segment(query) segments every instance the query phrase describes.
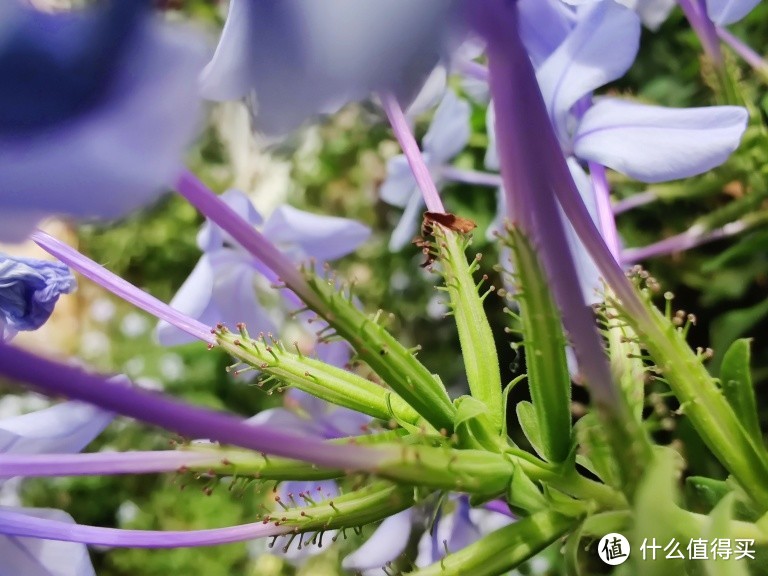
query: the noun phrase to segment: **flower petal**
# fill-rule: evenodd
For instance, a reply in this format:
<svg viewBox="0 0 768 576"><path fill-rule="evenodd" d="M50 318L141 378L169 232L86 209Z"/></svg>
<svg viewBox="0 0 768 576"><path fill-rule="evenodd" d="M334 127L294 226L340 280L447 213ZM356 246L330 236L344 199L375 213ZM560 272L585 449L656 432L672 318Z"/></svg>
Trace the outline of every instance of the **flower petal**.
<svg viewBox="0 0 768 576"><path fill-rule="evenodd" d="M137 30L115 69L109 93L103 102L69 122L57 124L43 131L21 135L0 135L0 241L19 241L31 230L21 223L31 223L41 214L65 214L81 218L116 218L152 201L161 193L179 168L183 149L197 132L200 107L197 95L189 89L202 65L202 54L186 32L151 22Z"/></svg>
<svg viewBox="0 0 768 576"><path fill-rule="evenodd" d="M312 258L323 261L339 258L352 252L370 236L370 229L356 221L338 217L326 216L303 211L284 204L275 210L264 226L263 234L297 261Z"/></svg>
<svg viewBox="0 0 768 576"><path fill-rule="evenodd" d="M171 307L188 316L194 318L207 325L212 326L221 319L213 300L214 271L213 271L209 254L204 254L200 259L188 277L174 296L170 303ZM156 330L156 336L159 343L164 346L173 346L196 341L194 337L170 324L170 323L162 319L158 324Z"/></svg>
<svg viewBox="0 0 768 576"><path fill-rule="evenodd" d="M96 576L86 546L78 543L47 540L37 538L5 536L0 535L0 576ZM0 507L0 514L5 510L30 516L75 524L73 518L61 510L45 509ZM0 533L2 533L2 519L0 515Z"/></svg>
<svg viewBox="0 0 768 576"><path fill-rule="evenodd" d="M421 222L420 215L425 206L423 198L418 190L414 190L396 227L393 232L388 246L390 251L399 251L405 246L409 244L418 233L419 227Z"/></svg>
<svg viewBox="0 0 768 576"><path fill-rule="evenodd" d="M43 453L77 453L90 443L113 419L114 414L80 402L66 402L51 407L0 421L0 453L30 454Z"/></svg>
<svg viewBox="0 0 768 576"><path fill-rule="evenodd" d="M519 33L527 51L535 67L540 66L558 47L566 38L571 30L575 25L576 18L574 12L568 8L559 0L518 0L519 16Z"/></svg>
<svg viewBox="0 0 768 576"><path fill-rule="evenodd" d="M738 145L746 127L748 115L744 108L729 106L721 106L704 108L676 109L645 105L605 97L591 107L583 117L575 136L574 151L578 157L594 161L644 182L659 182L692 176L709 170L723 163Z"/></svg>
<svg viewBox="0 0 768 576"><path fill-rule="evenodd" d="M387 163L387 176L379 190L379 195L383 201L394 206L405 207L410 199L415 194L419 194L416 181L406 158L404 155L400 154L389 159Z"/></svg>
<svg viewBox="0 0 768 576"><path fill-rule="evenodd" d="M447 22L457 3L452 0L385 0L284 0L278 3L247 0L233 0L220 44L202 79L203 94L214 99L234 99L251 94L255 98L257 124L262 129L273 133L291 131L313 114L337 108L348 101L364 98L373 91L387 90L395 92L403 99L412 98L442 55Z"/></svg>
<svg viewBox="0 0 768 576"><path fill-rule="evenodd" d="M448 89L437 108L429 128L423 139L423 148L435 164L441 164L446 163L464 149L470 137L470 107L466 100L459 98L452 89Z"/></svg>
<svg viewBox="0 0 768 576"><path fill-rule="evenodd" d="M612 1L603 1L579 13L578 23L568 37L542 65L537 72L537 78L551 119L562 141L567 139L569 128L567 120L570 109L577 101L595 89L623 75L633 62L639 46L640 24L638 16L627 8Z"/></svg>
<svg viewBox="0 0 768 576"><path fill-rule="evenodd" d="M230 189L221 194L221 199L243 219L254 227L263 223L263 219L246 194L239 190L234 189ZM197 235L197 243L199 248L204 252L214 250L223 247L225 242L236 246L237 242L228 234L209 220L206 220Z"/></svg>
<svg viewBox="0 0 768 576"><path fill-rule="evenodd" d="M761 0L706 0L707 13L710 19L716 24L722 26L728 25L738 21L745 17Z"/></svg>
<svg viewBox="0 0 768 576"><path fill-rule="evenodd" d="M343 560L342 567L348 570L364 571L380 568L397 558L404 550L410 537L412 521L412 509L406 509L384 520L363 545Z"/></svg>

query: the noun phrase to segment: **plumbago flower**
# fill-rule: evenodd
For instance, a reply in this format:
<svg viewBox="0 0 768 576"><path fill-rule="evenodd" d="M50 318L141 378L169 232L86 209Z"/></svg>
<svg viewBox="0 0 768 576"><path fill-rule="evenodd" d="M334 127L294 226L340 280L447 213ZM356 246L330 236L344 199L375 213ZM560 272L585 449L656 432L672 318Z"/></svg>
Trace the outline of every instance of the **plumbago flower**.
<svg viewBox="0 0 768 576"><path fill-rule="evenodd" d="M199 99L189 87L202 67L204 52L195 33L161 24L151 17L148 0L111 0L93 8L68 12L42 13L17 0L8 0L0 8L0 74L3 78L0 101L0 241L21 241L41 218L54 213L79 218L117 218L153 200L174 179L183 151L197 131Z"/></svg>
<svg viewBox="0 0 768 576"><path fill-rule="evenodd" d="M198 245L204 253L197 265L171 302L171 306L209 326L221 322L231 325L243 322L256 332L276 333L276 327L286 317L273 308L270 313L260 300L277 278L274 273L234 242L230 236L214 223L206 221L197 236ZM322 267L323 262L341 257L352 252L369 237L370 229L357 222L341 218L314 214L285 205L277 208L265 223L245 194L236 190L228 190L221 197L248 225L257 226L297 264L314 258L317 266ZM166 322L161 322L157 329L158 340L164 345L174 345L195 341L194 337ZM287 302L296 308L295 298Z"/></svg>
<svg viewBox="0 0 768 576"><path fill-rule="evenodd" d="M570 559L578 569L581 548L606 529L649 532L632 536L669 540L668 526L681 541L701 537L702 526L719 535L768 541L758 519L768 511L768 458L761 436L742 348L725 389L740 387L734 396L724 391L685 342L685 331L651 305L641 279L628 279L592 219L571 175L563 149L584 121L576 100L548 109L519 30L520 14L516 1L487 0L462 4L464 20L487 44L489 86L494 105L499 164L511 223L507 240L515 257L522 338L528 348L526 381L532 402L519 402L514 411L533 451L522 448L508 434L506 404L495 340L474 275L478 260L465 257L471 238L446 211L395 94L401 74L391 74L380 99L430 213L423 241L442 277L456 325L470 394L451 399L440 379L379 322L381 314L365 314L349 291L341 291L311 267L300 267L281 247L283 226L268 235L252 225L257 218L246 205L232 206L185 172L176 188L211 221L200 242L239 247L330 327L326 338L346 340L370 371L370 378L306 355L272 338L252 338L244 324L235 331L201 322L149 296L72 249L40 231L32 239L73 269L205 344L218 347L268 379L387 425L388 430L330 439L315 427L327 423L325 408L311 407L316 419L301 421L316 433L306 436L296 422L289 433L275 425L286 413L268 414L255 423L233 414L196 407L163 394L111 383L105 378L0 343L0 375L56 396L66 396L155 425L185 437L210 439L174 450L84 454L0 454L0 478L173 472L200 474L211 480L237 478L271 487L276 482L301 482L301 507L287 499L248 524L183 532L134 531L78 525L0 508L0 534L9 539L28 538L107 546L158 547L200 546L268 537L296 538L371 524L413 526L418 509L431 509L440 517L433 537L422 541L422 557L404 558L395 568L422 576L449 574L503 575L565 536ZM326 13L307 2L249 3L234 1L218 64L237 63L229 72L254 74L225 79L247 91L273 81L297 89L325 80L329 98L289 107L276 126L287 127L348 92L372 88L353 61L367 40L344 28L342 38L359 40L327 63L315 40L342 8L365 24L364 8L380 8L384 4L333 2ZM668 449L652 446L642 414L631 407L629 389L642 392L646 369L644 351L658 367L703 442L732 477L716 486L727 494L708 518L676 504L672 486L680 468ZM605 319L608 348L598 332L593 309L585 306L561 210L594 259L613 294ZM407 71L414 30L440 36L451 26L441 8L400 36L362 25L375 49L390 47L386 65L370 60L377 71ZM568 340L573 346L591 395L594 428L576 435L570 413L570 380L563 346ZM470 502L515 509L516 520L485 535ZM732 523L729 507L737 497L756 517ZM305 84L289 70L271 77L263 71L297 62L308 78ZM264 114L280 88L268 87L255 95ZM338 495L327 483L316 500L305 488L328 480L346 488ZM634 331L631 339L614 338L613 321ZM270 57L252 69L245 65L258 49ZM586 67L582 88L606 73ZM346 432L348 411L332 432ZM361 553L346 562L364 569ZM434 509L434 502L448 493L448 505ZM639 555L632 555L633 571L640 573ZM284 35L300 24L304 35ZM640 372L626 368L640 358ZM600 5L584 13L611 10Z"/></svg>
<svg viewBox="0 0 768 576"><path fill-rule="evenodd" d="M28 258L17 258L0 253L0 340L8 341L19 331L36 330L46 322L52 313L56 303L61 295L73 292L77 285L74 277L66 266L60 263Z"/></svg>

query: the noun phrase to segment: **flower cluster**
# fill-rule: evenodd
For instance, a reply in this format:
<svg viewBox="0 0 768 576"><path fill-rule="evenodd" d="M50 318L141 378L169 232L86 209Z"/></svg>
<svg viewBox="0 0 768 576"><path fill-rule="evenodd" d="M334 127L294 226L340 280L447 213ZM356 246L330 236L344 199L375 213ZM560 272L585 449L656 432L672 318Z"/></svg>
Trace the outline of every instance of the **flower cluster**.
<svg viewBox="0 0 768 576"><path fill-rule="evenodd" d="M154 11L149 1L116 0L49 14L13 0L0 6L0 191L0 241L31 239L58 263L0 255L0 378L69 401L0 420L0 478L16 500L0 500L0 574L93 575L86 546L175 548L271 538L270 550L300 564L354 530L368 537L340 559L338 568L368 574L505 574L565 538L569 566L578 574L590 568L579 551L605 532L628 531L650 538L741 535L768 544L763 518L768 509L768 461L748 368L749 344L739 340L728 350L717 379L704 364L710 353L691 350L684 339L695 318L653 305L656 282L646 271L626 268L640 257L676 251L744 230L758 220L719 218L646 248L625 248L617 227L611 186L624 178L652 185L706 174L728 161L755 120L740 102L720 37L759 72L766 64L724 28L747 15L757 2L679 0L678 4L700 38L713 71L722 106L666 108L605 90L629 70L638 54L642 24L658 29L674 2L598 0L231 0L219 43L205 67L206 47L199 31ZM329 272L330 262L354 253L371 237L370 227L350 219L310 212L285 204L262 216L246 192L230 189L218 195L181 162L201 126L202 99L246 101L256 129L276 141L354 102L368 101L387 118L403 154L390 157L378 196L404 211L388 242L390 251L401 251L415 235L456 326L466 389L456 393L385 325L383 312L367 313L367 298ZM156 318L159 344L217 348L232 359L235 373L254 372L258 388L283 393L283 406L248 415L213 410L9 345L16 331L37 329L48 320L58 299L76 287L71 269ZM81 525L64 511L22 507L11 478L171 473L269 488L261 514L246 524L187 531L148 531ZM79 221L117 219L151 202L172 187L206 218L196 237L201 257L168 305L34 226L50 214ZM488 236L499 240L510 332L521 332L526 372L506 384L498 336L484 304L494 289L478 255L467 258L476 222L446 210L440 188L454 183L499 189L497 215ZM677 504L671 484L682 456L650 435L655 421L644 411L645 385L653 376L676 397L702 450L707 450L731 478L689 478L717 496L703 515L699 506ZM168 450L82 452L117 413L189 439ZM589 412L573 422L572 377L587 385ZM508 411L510 394L524 380L528 394ZM420 119L434 107L419 145Z"/></svg>

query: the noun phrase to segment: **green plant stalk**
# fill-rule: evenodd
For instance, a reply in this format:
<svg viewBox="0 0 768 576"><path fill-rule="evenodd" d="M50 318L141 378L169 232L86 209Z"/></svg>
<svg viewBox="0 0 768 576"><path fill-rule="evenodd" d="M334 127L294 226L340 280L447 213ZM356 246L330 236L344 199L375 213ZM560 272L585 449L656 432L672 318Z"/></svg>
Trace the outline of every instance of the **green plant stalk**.
<svg viewBox="0 0 768 576"><path fill-rule="evenodd" d="M224 327L217 329L216 336L218 345L234 357L253 368L278 379L283 383L296 388L331 403L384 420L395 419L398 423L419 424L420 415L399 396L377 384L350 372L298 353L288 352L280 342L267 343L263 340L257 340L250 338L243 328L239 334L232 333Z"/></svg>
<svg viewBox="0 0 768 576"><path fill-rule="evenodd" d="M579 523L579 519L559 515L551 511L542 511L513 523L490 534L457 552L449 554L439 562L407 574L414 576L463 576L469 574L476 576L493 576L506 573L552 543L572 529Z"/></svg>
<svg viewBox="0 0 768 576"><path fill-rule="evenodd" d="M292 528L291 532L296 534L306 532L322 531L340 528L349 528L366 524L384 519L413 505L415 502L413 490L381 481L370 484L352 492L319 502L300 507L296 506L285 509L279 507L259 519L266 524L270 523L287 528Z"/></svg>
<svg viewBox="0 0 768 576"><path fill-rule="evenodd" d="M765 451L757 448L752 442L721 391L700 360L689 347L682 334L661 313L657 308L640 297L648 313L636 316L625 312L621 315L642 337L642 344L649 351L662 375L680 402L682 412L687 415L708 447L756 503L761 511L768 511L768 458Z"/></svg>
<svg viewBox="0 0 768 576"><path fill-rule="evenodd" d="M314 309L332 328L354 348L360 359L367 363L376 374L437 430L453 431L455 409L442 383L406 348L372 318L356 308L350 299L339 293L332 282L322 280L310 271L305 271L308 283L322 305Z"/></svg>
<svg viewBox="0 0 768 576"><path fill-rule="evenodd" d="M479 295L473 275L478 263L477 259L470 265L467 261L465 253L469 238L435 223L433 229L438 257L457 327L463 359L470 390L473 397L484 403L488 408L488 415L497 434L501 433L504 410L502 399L502 388L499 364L494 338L483 305L484 296Z"/></svg>
<svg viewBox="0 0 768 576"><path fill-rule="evenodd" d="M571 450L571 383L565 353L566 342L559 314L552 297L543 271L529 242L519 229L511 227L509 244L514 254L516 281L520 289L516 295L520 308L520 317L522 322L529 388L541 438L542 447L548 460L555 462L564 462Z"/></svg>

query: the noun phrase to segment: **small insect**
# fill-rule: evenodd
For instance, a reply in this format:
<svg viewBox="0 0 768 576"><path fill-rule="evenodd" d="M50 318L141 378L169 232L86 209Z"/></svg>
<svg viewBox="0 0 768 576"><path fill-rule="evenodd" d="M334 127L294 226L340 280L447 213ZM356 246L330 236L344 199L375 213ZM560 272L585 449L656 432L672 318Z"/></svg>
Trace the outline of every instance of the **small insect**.
<svg viewBox="0 0 768 576"><path fill-rule="evenodd" d="M420 265L425 268L431 265L434 261L436 257L432 250L432 246L428 238L433 235L433 230L435 223L457 232L464 233L470 233L477 226L472 220L449 213L431 212L424 212L421 230L421 236L414 239L413 243L417 246L421 248L426 257L426 261Z"/></svg>

